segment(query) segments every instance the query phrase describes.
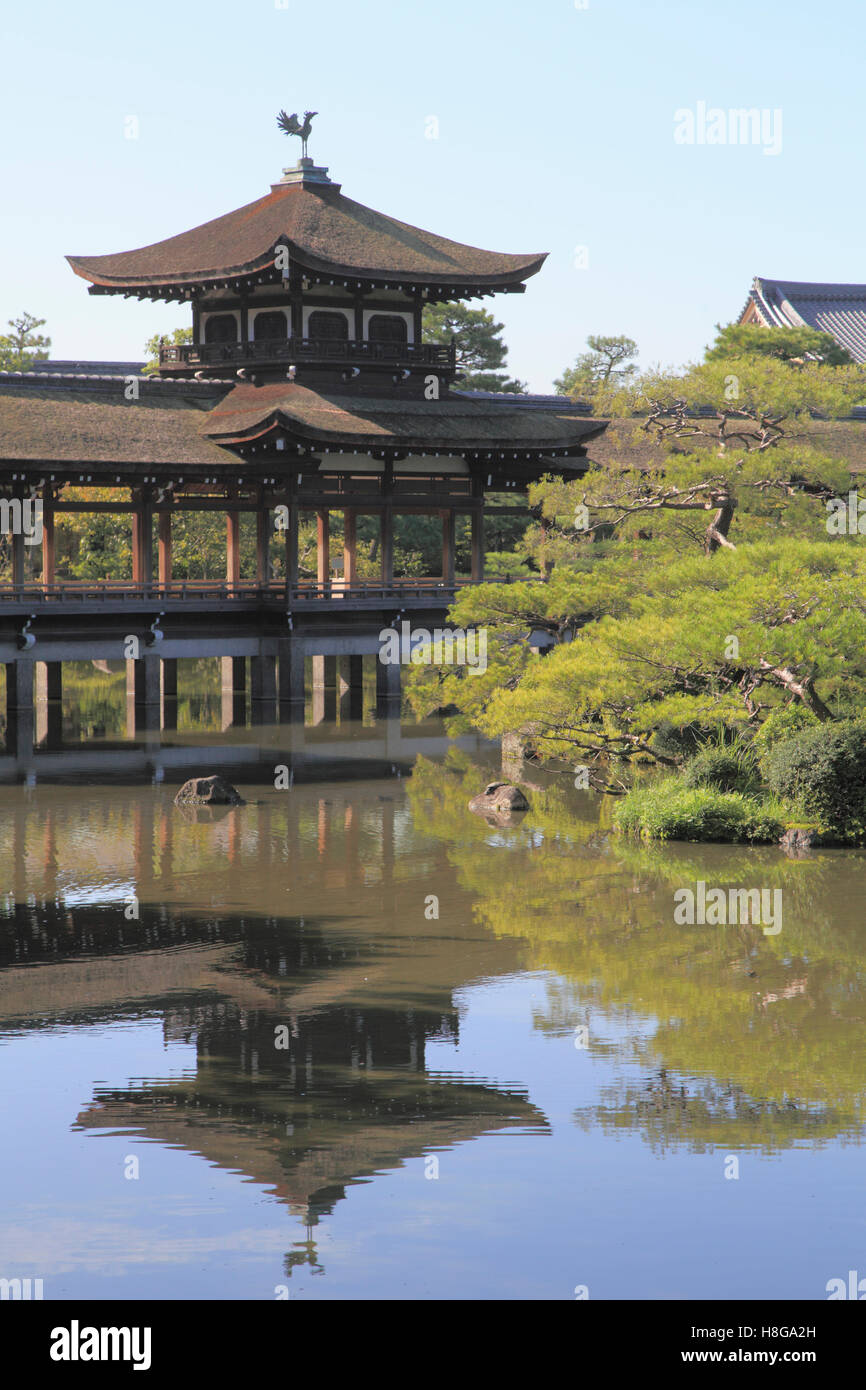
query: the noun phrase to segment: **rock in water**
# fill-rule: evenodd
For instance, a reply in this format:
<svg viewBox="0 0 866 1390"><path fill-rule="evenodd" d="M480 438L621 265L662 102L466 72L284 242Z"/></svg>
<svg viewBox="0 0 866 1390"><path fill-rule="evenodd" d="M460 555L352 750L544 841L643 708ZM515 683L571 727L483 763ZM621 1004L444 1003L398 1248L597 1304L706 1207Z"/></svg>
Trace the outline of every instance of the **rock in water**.
<svg viewBox="0 0 866 1390"><path fill-rule="evenodd" d="M790 855L803 855L809 851L818 837L815 829L810 827L793 827L787 829L779 842L780 846Z"/></svg>
<svg viewBox="0 0 866 1390"><path fill-rule="evenodd" d="M471 811L483 814L501 814L529 810L529 803L519 787L508 783L491 783L485 789L484 793L473 798L468 804Z"/></svg>
<svg viewBox="0 0 866 1390"><path fill-rule="evenodd" d="M231 783L219 775L192 778L183 785L175 797L175 804L182 806L200 806L245 805L245 801Z"/></svg>

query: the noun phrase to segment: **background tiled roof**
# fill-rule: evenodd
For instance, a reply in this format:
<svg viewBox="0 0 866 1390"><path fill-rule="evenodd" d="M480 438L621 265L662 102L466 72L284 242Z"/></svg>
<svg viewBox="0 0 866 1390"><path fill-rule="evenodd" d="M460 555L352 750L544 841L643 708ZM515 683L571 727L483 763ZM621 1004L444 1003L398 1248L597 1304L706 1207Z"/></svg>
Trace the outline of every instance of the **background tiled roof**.
<svg viewBox="0 0 866 1390"><path fill-rule="evenodd" d="M839 284L785 281L756 277L749 297L766 326L809 326L830 334L840 346L845 347L857 362L866 362L866 284Z"/></svg>

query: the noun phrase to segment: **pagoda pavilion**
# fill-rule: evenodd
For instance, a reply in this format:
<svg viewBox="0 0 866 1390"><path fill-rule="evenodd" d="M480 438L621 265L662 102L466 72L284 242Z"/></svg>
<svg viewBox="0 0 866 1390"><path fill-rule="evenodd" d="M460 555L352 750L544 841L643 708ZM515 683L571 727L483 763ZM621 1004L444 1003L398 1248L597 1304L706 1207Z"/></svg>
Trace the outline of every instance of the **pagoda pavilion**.
<svg viewBox="0 0 866 1390"><path fill-rule="evenodd" d="M48 695L59 696L62 660L121 656L123 637L141 630L142 656L130 665L130 691L145 727L159 727L161 704L175 689L177 657L218 655L235 697L243 688L248 657L253 698L267 708L304 702L304 656L314 656L314 683L336 686L341 658L344 688L359 690L363 656L377 653L377 633L401 615L442 624L457 586L483 579L485 496L516 492L546 473L575 477L586 469L586 445L606 427L567 400L461 391L454 343L422 341L424 306L523 291L546 257L484 251L411 226L355 202L309 157L301 157L264 196L236 211L147 247L111 255L67 257L92 294L189 303L193 341L161 347L156 375L97 364L43 364L29 373L0 373L0 496L42 502L42 572L27 557L25 536L12 534L12 583L0 586L0 660L6 663L8 712L25 713L32 698L33 663L45 663ZM55 578L55 516L62 511L130 513L133 570L130 578L88 585ZM222 511L227 519L226 580L195 582L172 578L172 521L178 511ZM421 580L394 576L394 518L403 513L441 517L442 576ZM378 517L381 575L373 582L357 574L357 516ZM317 517L316 581L299 573L298 528L302 511ZM240 518L255 515L256 579L241 579ZM455 572L455 523L459 515L471 518L471 573ZM378 665L377 677L382 698L399 693L399 669ZM275 526L286 549L283 575L275 580L268 559ZM332 560L330 514L342 513L342 565ZM125 500L102 501L92 493L107 486Z"/></svg>

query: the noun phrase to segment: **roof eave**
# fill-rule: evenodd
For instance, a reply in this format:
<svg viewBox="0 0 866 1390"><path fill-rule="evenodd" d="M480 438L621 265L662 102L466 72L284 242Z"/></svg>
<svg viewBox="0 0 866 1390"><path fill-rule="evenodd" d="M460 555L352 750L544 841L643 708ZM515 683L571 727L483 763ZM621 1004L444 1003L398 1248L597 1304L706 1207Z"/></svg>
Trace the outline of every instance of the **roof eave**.
<svg viewBox="0 0 866 1390"><path fill-rule="evenodd" d="M367 434L355 434L349 430L337 430L327 433L302 424L287 411L277 408L244 428L201 429L202 436L222 447L256 442L271 436L283 435L292 436L301 447L312 449L333 447L354 449L364 454L377 450L445 451L457 456L481 452L528 453L535 456L530 462L536 464L544 457L560 450L580 449L603 433L609 423L605 420L581 419L572 439L551 441L535 444L522 440L517 444L489 439L457 444L452 440L412 435L401 437L389 433L376 439Z"/></svg>
<svg viewBox="0 0 866 1390"><path fill-rule="evenodd" d="M360 267L328 262L298 251L289 240L285 240L293 263L303 272L349 280L403 284L432 288L470 291L485 288L506 290L521 287L524 281L540 271L549 253L540 253L527 259L512 269L487 275L459 273L454 275L402 272L387 268ZM185 272L179 275L118 277L99 273L94 263L101 259L67 255L66 259L75 273L97 289L110 293L132 294L164 287L192 292L204 283L239 279L272 270L275 263L274 247L264 254L242 265Z"/></svg>

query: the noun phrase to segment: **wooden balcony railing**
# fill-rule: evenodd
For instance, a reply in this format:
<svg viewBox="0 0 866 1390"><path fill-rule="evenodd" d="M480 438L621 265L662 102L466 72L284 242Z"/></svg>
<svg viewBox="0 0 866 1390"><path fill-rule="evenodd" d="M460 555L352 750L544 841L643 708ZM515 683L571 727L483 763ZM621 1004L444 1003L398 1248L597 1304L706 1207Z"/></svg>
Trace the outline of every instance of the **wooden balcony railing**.
<svg viewBox="0 0 866 1390"><path fill-rule="evenodd" d="M456 370L456 348L454 343L396 343L362 340L280 338L222 343L165 345L159 351L160 370L187 370L229 366L313 363L358 366L378 364L395 367L433 367L452 372Z"/></svg>
<svg viewBox="0 0 866 1390"><path fill-rule="evenodd" d="M322 584L304 580L287 588L284 580L230 582L205 580L174 580L166 583L125 580L72 581L43 585L37 581L16 585L0 582L0 612L4 603L43 605L109 603L135 603L241 601L299 602L428 599L445 598L457 589L480 581L457 577L452 585L441 578L413 578L396 578L388 584L378 580L357 581L349 584L338 577Z"/></svg>

